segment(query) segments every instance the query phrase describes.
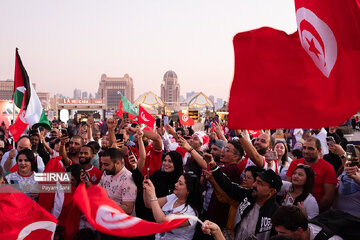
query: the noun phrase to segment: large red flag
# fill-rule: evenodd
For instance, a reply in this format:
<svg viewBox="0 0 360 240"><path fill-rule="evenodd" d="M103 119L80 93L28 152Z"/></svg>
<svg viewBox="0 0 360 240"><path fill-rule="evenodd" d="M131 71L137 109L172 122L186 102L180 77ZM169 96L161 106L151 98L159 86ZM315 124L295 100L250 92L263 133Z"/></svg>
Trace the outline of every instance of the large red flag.
<svg viewBox="0 0 360 240"><path fill-rule="evenodd" d="M9 125L9 130L14 139L15 142L19 141L18 140L26 129L28 125L28 124L25 118L26 110L24 109L27 93L26 95L26 90L25 92L22 99L23 101L21 106L20 107L20 111L14 123L10 126ZM17 95L19 95L18 93Z"/></svg>
<svg viewBox="0 0 360 240"><path fill-rule="evenodd" d="M180 111L178 112L180 123L183 125L193 126L194 124L194 120L187 115L183 113Z"/></svg>
<svg viewBox="0 0 360 240"><path fill-rule="evenodd" d="M132 237L150 235L171 230L179 226L188 219L178 219L164 222L160 224L143 220L126 214L116 203L108 198L106 191L101 186L93 185L87 189L84 184L80 184L77 189L74 195L74 200L77 206L86 217L89 223L97 230L103 233L115 236L126 237Z"/></svg>
<svg viewBox="0 0 360 240"><path fill-rule="evenodd" d="M153 128L155 123L155 118L149 114L140 104L139 107L139 113L138 120L139 124L145 124L150 127Z"/></svg>
<svg viewBox="0 0 360 240"><path fill-rule="evenodd" d="M12 187L8 186L2 186L0 196L0 239L25 239L30 240L47 239L51 240L56 228L57 219L39 205L23 193L18 192L14 192Z"/></svg>
<svg viewBox="0 0 360 240"><path fill-rule="evenodd" d="M284 32L269 28L263 28L238 34L234 37L235 65L235 73L230 94L229 107L229 127L233 129L237 128L244 129L303 128L317 128L327 126L336 126L343 123L360 109L360 97L358 93L360 89L360 40L360 5L358 1L295 0L298 32L288 35Z"/></svg>

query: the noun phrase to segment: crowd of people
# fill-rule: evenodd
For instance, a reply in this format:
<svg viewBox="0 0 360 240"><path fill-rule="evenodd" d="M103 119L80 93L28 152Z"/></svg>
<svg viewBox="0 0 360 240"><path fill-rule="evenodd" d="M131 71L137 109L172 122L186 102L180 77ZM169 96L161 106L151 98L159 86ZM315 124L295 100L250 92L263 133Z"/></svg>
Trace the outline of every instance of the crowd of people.
<svg viewBox="0 0 360 240"><path fill-rule="evenodd" d="M180 214L196 216L203 224L191 217L179 227L170 231L150 236L142 236L134 239L237 239L314 239L324 228L311 221L333 210L340 210L355 218L360 218L360 175L359 166L360 147L355 145L352 152L340 128L333 127L318 129L279 129L254 131L229 129L226 123L217 116L212 119L206 119L202 131L196 131L190 126L183 126L178 122L171 122L170 126L161 124L154 129L143 128L135 121L116 117L108 119L101 124L89 117L86 122L77 122L66 123L56 120L51 121L52 130L48 131L41 127L30 130L16 142L16 146L12 146L6 127L0 128L0 139L3 143L0 152L0 184L39 185L33 175L55 165L72 174L72 191L82 182L88 187L96 184L104 188L109 198L121 207L125 213L150 221L160 223L165 222L168 214ZM71 216L72 228L68 227L69 208L64 205L58 204L56 195L51 201L29 188L24 188L23 192L46 209L58 219L58 227L55 236L59 239L128 239L108 235L98 232L87 221L85 215ZM346 239L334 232L330 239ZM71 205L71 193L63 201Z"/></svg>

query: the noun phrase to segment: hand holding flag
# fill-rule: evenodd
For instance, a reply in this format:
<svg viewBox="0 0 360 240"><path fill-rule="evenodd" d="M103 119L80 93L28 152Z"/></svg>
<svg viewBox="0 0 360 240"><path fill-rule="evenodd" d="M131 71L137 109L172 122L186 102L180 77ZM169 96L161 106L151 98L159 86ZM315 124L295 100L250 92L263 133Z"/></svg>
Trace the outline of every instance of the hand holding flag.
<svg viewBox="0 0 360 240"><path fill-rule="evenodd" d="M74 195L74 200L77 206L86 217L88 221L94 228L103 233L115 236L126 237L131 237L151 235L156 233L168 231L177 227L187 220L186 218L178 219L164 222L160 224L143 220L126 214L115 202L108 198L106 191L101 186L93 185L87 189L83 183L78 186L78 187Z"/></svg>

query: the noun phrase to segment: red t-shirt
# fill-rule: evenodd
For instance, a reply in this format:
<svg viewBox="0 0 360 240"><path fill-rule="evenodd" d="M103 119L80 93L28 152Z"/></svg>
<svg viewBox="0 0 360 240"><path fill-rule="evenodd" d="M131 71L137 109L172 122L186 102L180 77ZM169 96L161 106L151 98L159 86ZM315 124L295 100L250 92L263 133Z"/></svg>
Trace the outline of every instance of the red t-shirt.
<svg viewBox="0 0 360 240"><path fill-rule="evenodd" d="M317 201L318 201L322 198L324 194L324 190L323 187L324 183L329 183L336 184L338 180L337 179L333 166L329 163L323 159L321 159L315 164L310 165L305 163L305 162L304 158L300 159L297 159L292 161L288 169L286 176L291 177L292 177L294 171L298 165L298 164L302 164L311 166L315 174L315 182L313 192L313 194Z"/></svg>
<svg viewBox="0 0 360 240"><path fill-rule="evenodd" d="M87 170L87 172L89 175L90 182L95 185L97 185L100 180L100 179L102 175L102 171L97 168L94 166L91 167L91 168Z"/></svg>
<svg viewBox="0 0 360 240"><path fill-rule="evenodd" d="M148 145L145 150L146 152L146 156L145 163L144 167L142 171L142 175L145 176L146 174L147 168L151 169L149 170L151 176L155 171L155 170L159 170L161 169L162 157L162 150L158 150L154 149L152 145ZM138 148L132 147L130 147L132 152L133 152L136 157L137 159L139 155L139 151Z"/></svg>

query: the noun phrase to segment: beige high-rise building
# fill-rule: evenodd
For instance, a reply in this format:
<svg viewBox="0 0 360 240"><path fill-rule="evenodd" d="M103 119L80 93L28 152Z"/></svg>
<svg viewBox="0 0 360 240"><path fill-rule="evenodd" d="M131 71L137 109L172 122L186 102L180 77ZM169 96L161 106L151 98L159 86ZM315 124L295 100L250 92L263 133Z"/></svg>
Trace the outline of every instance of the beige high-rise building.
<svg viewBox="0 0 360 240"><path fill-rule="evenodd" d="M50 101L50 93L48 92L37 92L37 94L41 103L42 106L45 111L49 110L51 106Z"/></svg>
<svg viewBox="0 0 360 240"><path fill-rule="evenodd" d="M119 102L121 98L120 92L123 95L132 103L134 102L134 92L133 79L127 74L124 75L124 77L109 77L108 78L106 74L102 74L100 83L99 81L98 95L100 99L103 99L107 110L111 109L118 110Z"/></svg>
<svg viewBox="0 0 360 240"><path fill-rule="evenodd" d="M168 106L178 106L180 101L180 87L176 73L174 71L170 70L171 71L168 71L164 74L163 81L161 85L161 98L165 103Z"/></svg>
<svg viewBox="0 0 360 240"><path fill-rule="evenodd" d="M0 100L12 100L12 98L14 87L14 80L8 79L9 80L1 81L0 82ZM33 83L33 86L36 91L36 85L37 84Z"/></svg>
<svg viewBox="0 0 360 240"><path fill-rule="evenodd" d="M0 100L10 100L12 99L14 84L14 82L15 81L7 79L9 80L1 81L0 82Z"/></svg>

